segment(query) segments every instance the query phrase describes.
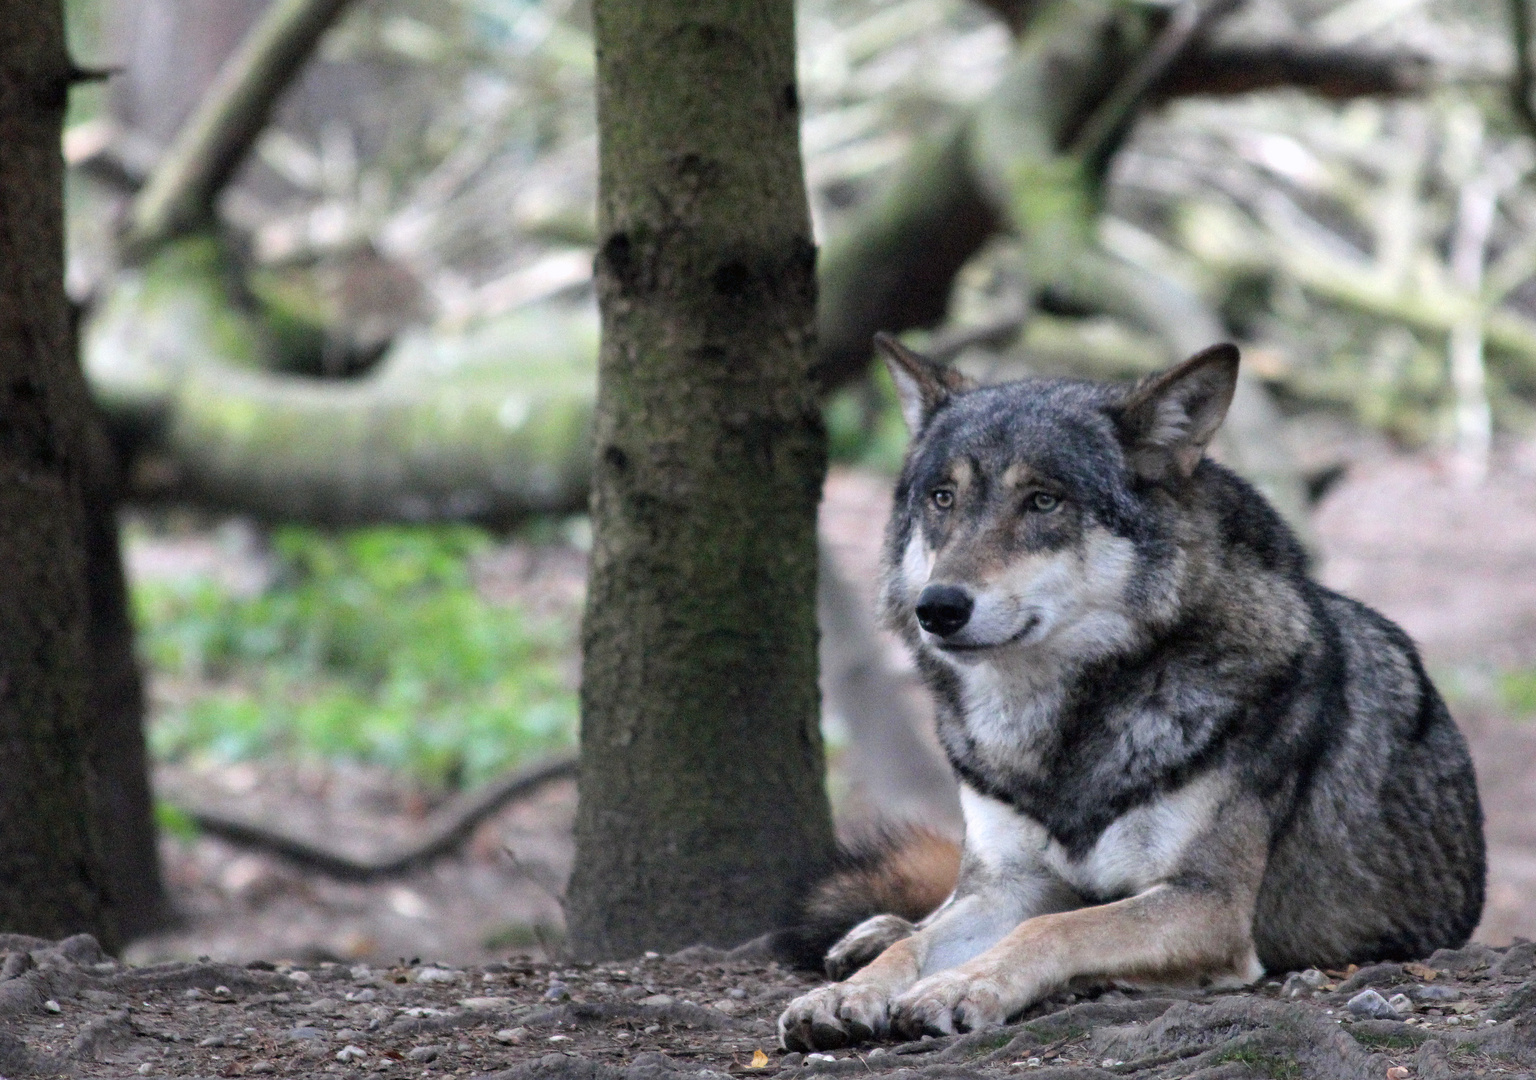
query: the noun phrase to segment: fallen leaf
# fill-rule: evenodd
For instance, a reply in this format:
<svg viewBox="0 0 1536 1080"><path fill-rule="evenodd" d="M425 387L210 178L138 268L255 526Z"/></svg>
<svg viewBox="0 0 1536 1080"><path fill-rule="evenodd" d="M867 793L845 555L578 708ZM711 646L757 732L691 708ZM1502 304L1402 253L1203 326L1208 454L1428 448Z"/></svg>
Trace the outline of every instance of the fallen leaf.
<svg viewBox="0 0 1536 1080"><path fill-rule="evenodd" d="M1439 973L1437 970L1418 962L1411 962L1403 965L1405 972L1419 979L1426 981L1433 981Z"/></svg>
<svg viewBox="0 0 1536 1080"><path fill-rule="evenodd" d="M1386 1070L1386 1074L1387 1080L1406 1080L1409 1075L1409 1069L1403 1066L1394 1066Z"/></svg>
<svg viewBox="0 0 1536 1080"><path fill-rule="evenodd" d="M753 1069L761 1069L766 1067L769 1063L769 1057L760 1049L756 1049L753 1053L751 1061L747 1067Z"/></svg>

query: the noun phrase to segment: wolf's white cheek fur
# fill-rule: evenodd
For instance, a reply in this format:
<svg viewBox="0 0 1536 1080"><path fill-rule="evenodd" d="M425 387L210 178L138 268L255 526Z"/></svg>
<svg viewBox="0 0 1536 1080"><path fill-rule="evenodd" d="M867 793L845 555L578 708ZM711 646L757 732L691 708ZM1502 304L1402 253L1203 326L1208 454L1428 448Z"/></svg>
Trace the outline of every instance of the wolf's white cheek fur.
<svg viewBox="0 0 1536 1080"><path fill-rule="evenodd" d="M899 580L908 604L915 605L917 596L926 584L931 574L935 559L935 553L927 547L919 529L914 528L903 551L900 568Z"/></svg>
<svg viewBox="0 0 1536 1080"><path fill-rule="evenodd" d="M1046 558L1024 560L987 589L1000 607L1011 601L1012 606L1039 616L1041 625L1029 640L1047 644L1053 653L1088 661L1126 643L1134 631L1125 592L1136 565L1136 551L1132 542L1100 528L1092 528L1081 547L1057 552Z"/></svg>

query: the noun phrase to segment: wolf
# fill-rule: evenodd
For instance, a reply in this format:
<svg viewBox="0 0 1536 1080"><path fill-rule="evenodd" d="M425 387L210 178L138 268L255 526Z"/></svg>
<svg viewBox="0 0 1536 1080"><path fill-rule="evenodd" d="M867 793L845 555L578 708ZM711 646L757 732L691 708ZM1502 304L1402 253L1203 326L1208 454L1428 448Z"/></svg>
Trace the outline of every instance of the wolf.
<svg viewBox="0 0 1536 1080"><path fill-rule="evenodd" d="M907 863L950 879L912 883L919 896L953 889L929 914L893 907L856 925L826 954L829 974L852 976L794 999L778 1022L785 1049L828 1049L876 1037L946 1034L1000 1025L1056 990L1094 984L1231 986L1290 969L1413 957L1464 943L1480 919L1486 881L1482 815L1469 751L1406 633L1380 614L1311 580L1304 548L1262 495L1205 453L1234 395L1240 353L1225 343L1131 386L1039 378L983 387L884 336L879 338L912 434L884 543L883 617L907 642L937 706L938 737L959 780L965 829L957 866L921 837ZM869 855L823 894L823 909L877 881L882 897L902 893Z"/></svg>

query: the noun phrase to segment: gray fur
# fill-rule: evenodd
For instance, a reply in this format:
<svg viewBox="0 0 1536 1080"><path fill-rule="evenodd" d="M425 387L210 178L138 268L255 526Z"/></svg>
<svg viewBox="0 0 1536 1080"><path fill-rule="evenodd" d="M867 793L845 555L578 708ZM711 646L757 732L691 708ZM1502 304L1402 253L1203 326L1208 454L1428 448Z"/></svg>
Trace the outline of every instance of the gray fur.
<svg viewBox="0 0 1536 1080"><path fill-rule="evenodd" d="M1033 380L956 391L907 359L909 411L920 419L897 490L885 548L884 617L908 642L938 703L940 740L967 788L1037 826L1048 854L1040 874L1075 887L1075 903L1103 903L1131 894L1130 886L1082 872L1113 827L1201 781L1211 791L1198 844L1182 855L1178 873L1200 875L1198 851L1220 847L1220 820L1239 804L1257 806L1260 824L1241 843L1266 847L1252 930L1259 961L1270 971L1420 956L1465 942L1481 915L1485 875L1481 812L1467 748L1406 635L1382 616L1310 580L1303 550L1273 509L1245 482L1200 454L1229 398L1237 354L1226 346L1136 389L1073 381ZM1054 559L1077 575L1126 561L1115 600L1094 608L1096 622L1061 646L1032 639L1025 601L1004 597L979 638L1022 630L1024 638L988 649L954 653L971 627L942 642L920 629L914 611L916 589L941 578L981 594L1023 560ZM1020 874L1020 867L983 867L970 837L960 893L982 889L980 878ZM1061 500L1049 515L1022 505L1038 489ZM933 493L955 482L962 479L951 510L935 508ZM1058 896L1018 911L1025 918L1067 903Z"/></svg>

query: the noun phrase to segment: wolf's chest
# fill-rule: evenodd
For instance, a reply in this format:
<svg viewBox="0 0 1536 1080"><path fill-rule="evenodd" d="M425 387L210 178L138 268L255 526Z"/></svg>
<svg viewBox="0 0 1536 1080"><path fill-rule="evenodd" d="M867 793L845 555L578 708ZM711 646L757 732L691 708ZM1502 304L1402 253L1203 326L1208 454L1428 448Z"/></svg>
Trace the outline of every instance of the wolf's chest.
<svg viewBox="0 0 1536 1080"><path fill-rule="evenodd" d="M962 784L961 799L966 826L966 852L994 874L1002 876L1044 870L1073 888L1085 901L1104 902L1139 893L1176 873L1195 843L1213 827L1226 788L1219 777L1210 774L1131 808L1111 821L1085 851L1073 849L1052 835L1046 824L1000 800L984 795Z"/></svg>

